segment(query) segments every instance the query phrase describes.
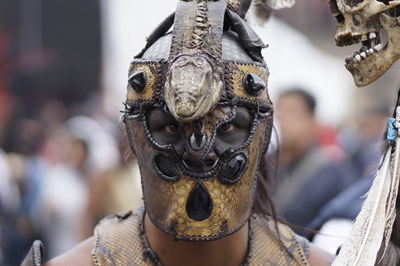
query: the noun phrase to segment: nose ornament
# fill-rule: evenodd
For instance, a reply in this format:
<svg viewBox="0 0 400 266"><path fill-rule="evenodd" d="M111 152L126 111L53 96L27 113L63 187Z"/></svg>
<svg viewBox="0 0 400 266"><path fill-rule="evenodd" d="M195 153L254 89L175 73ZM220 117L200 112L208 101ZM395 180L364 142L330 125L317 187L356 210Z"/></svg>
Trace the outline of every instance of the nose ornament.
<svg viewBox="0 0 400 266"><path fill-rule="evenodd" d="M206 143L206 137L207 136L198 134L195 132L191 135L190 140L190 146L193 150L198 151L204 148Z"/></svg>

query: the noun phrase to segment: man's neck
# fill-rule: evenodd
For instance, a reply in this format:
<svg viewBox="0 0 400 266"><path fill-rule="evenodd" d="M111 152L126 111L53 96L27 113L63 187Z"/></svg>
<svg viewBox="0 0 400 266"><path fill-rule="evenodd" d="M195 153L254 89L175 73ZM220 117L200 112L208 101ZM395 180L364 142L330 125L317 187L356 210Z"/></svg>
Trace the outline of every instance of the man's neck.
<svg viewBox="0 0 400 266"><path fill-rule="evenodd" d="M145 234L151 248L157 254L163 265L169 266L172 265L176 266L185 265L197 266L198 265L218 266L229 265L240 265L244 260L246 256L248 248L248 238L249 230L247 225L243 226L238 232L219 240L206 242L195 242L177 241L171 236L160 230L152 223L146 214L145 221Z"/></svg>

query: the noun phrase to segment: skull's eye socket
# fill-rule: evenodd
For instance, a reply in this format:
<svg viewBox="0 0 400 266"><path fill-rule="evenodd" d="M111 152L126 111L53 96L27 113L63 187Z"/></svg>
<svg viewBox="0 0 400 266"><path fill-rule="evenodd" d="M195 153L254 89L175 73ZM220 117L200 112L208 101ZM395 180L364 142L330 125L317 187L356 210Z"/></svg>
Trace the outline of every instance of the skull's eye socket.
<svg viewBox="0 0 400 266"><path fill-rule="evenodd" d="M344 3L348 6L352 8L356 7L360 4L364 2L364 0L344 0Z"/></svg>
<svg viewBox="0 0 400 266"><path fill-rule="evenodd" d="M128 80L129 86L133 88L135 91L139 93L143 91L146 85L147 79L145 72L141 71L140 71L133 73Z"/></svg>
<svg viewBox="0 0 400 266"><path fill-rule="evenodd" d="M381 2L385 4L385 5L389 5L389 1L390 2L394 0L378 0L376 1Z"/></svg>
<svg viewBox="0 0 400 266"><path fill-rule="evenodd" d="M385 10L385 14L393 18L396 18L400 16L400 5L397 5L397 6L386 11Z"/></svg>
<svg viewBox="0 0 400 266"><path fill-rule="evenodd" d="M344 16L341 14L337 15L335 17L337 21L338 24L343 24L345 20Z"/></svg>
<svg viewBox="0 0 400 266"><path fill-rule="evenodd" d="M328 3L330 10L333 16L337 16L335 15L340 14L340 11L337 4L336 0L330 0Z"/></svg>

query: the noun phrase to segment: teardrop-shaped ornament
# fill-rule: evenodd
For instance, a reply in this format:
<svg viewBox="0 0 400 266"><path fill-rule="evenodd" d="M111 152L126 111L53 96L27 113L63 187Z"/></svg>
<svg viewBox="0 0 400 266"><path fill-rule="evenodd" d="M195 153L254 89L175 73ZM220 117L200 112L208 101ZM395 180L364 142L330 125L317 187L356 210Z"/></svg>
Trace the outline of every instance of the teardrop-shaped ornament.
<svg viewBox="0 0 400 266"><path fill-rule="evenodd" d="M208 218L211 214L213 208L212 205L212 201L209 193L206 188L203 184L198 183L193 189L190 193L186 205L186 211L188 216L192 219L196 221L202 221Z"/></svg>

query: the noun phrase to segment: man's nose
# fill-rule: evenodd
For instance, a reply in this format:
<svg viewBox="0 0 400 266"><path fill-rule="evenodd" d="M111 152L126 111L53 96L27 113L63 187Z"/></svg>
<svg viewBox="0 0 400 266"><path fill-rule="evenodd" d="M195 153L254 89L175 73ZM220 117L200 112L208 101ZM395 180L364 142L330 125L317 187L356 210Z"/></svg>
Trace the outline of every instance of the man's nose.
<svg viewBox="0 0 400 266"><path fill-rule="evenodd" d="M186 152L183 155L183 162L186 168L187 168L196 172L203 171L207 171L215 167L218 161L217 154L216 156L215 152L211 151L212 152L208 152L205 156L200 156L202 155L198 153Z"/></svg>

